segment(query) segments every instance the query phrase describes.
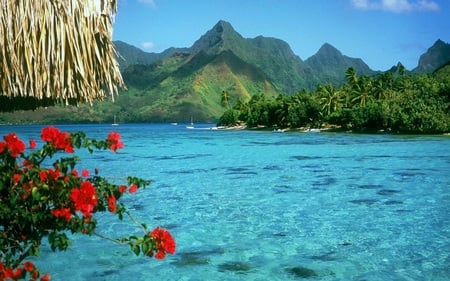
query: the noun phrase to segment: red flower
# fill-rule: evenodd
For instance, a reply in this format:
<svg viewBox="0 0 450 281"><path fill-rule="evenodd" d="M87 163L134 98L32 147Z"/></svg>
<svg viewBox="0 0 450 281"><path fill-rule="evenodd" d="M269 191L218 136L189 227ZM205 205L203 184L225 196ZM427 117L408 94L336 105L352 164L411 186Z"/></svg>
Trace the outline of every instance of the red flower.
<svg viewBox="0 0 450 281"><path fill-rule="evenodd" d="M82 172L82 176L85 177L89 177L89 171L85 169L83 169Z"/></svg>
<svg viewBox="0 0 450 281"><path fill-rule="evenodd" d="M155 256L156 259L164 259L165 257L165 252L163 251L158 251Z"/></svg>
<svg viewBox="0 0 450 281"><path fill-rule="evenodd" d="M0 142L0 153L1 153L5 150L6 146L6 143L2 142Z"/></svg>
<svg viewBox="0 0 450 281"><path fill-rule="evenodd" d="M74 169L74 170L71 171L71 174L76 177L79 177L79 175L78 171Z"/></svg>
<svg viewBox="0 0 450 281"><path fill-rule="evenodd" d="M38 270L36 270L32 272L31 277L32 279L30 281L34 279L35 281L39 276L40 274Z"/></svg>
<svg viewBox="0 0 450 281"><path fill-rule="evenodd" d="M71 215L72 216L70 209L71 208L63 208L59 209L55 209L51 210L52 215L58 218L64 218L68 223L71 219Z"/></svg>
<svg viewBox="0 0 450 281"><path fill-rule="evenodd" d="M127 190L127 186L123 185L121 185L118 187L118 191L121 193L123 193Z"/></svg>
<svg viewBox="0 0 450 281"><path fill-rule="evenodd" d="M116 203L116 199L114 195L111 196L107 198L108 206L108 210L113 213L116 213L117 207Z"/></svg>
<svg viewBox="0 0 450 281"><path fill-rule="evenodd" d="M35 149L37 146L36 141L34 139L30 139L29 141L30 149Z"/></svg>
<svg viewBox="0 0 450 281"><path fill-rule="evenodd" d="M110 149L114 152L116 152L117 149L122 149L124 146L120 139L121 137L119 133L115 132L110 132L106 140L108 144Z"/></svg>
<svg viewBox="0 0 450 281"><path fill-rule="evenodd" d="M19 174L14 174L13 177L14 182L17 183L20 181L21 175Z"/></svg>
<svg viewBox="0 0 450 281"><path fill-rule="evenodd" d="M25 271L29 272L33 271L35 267L33 263L31 261L27 261L23 263L23 264Z"/></svg>
<svg viewBox="0 0 450 281"><path fill-rule="evenodd" d="M50 274L46 273L48 274L46 274L39 279L42 281L50 281L51 277Z"/></svg>
<svg viewBox="0 0 450 281"><path fill-rule="evenodd" d="M73 147L72 146L70 134L66 132L62 132L64 133L60 133L55 143L54 144L56 148L60 149L64 149L65 152L69 153L73 153L74 151Z"/></svg>
<svg viewBox="0 0 450 281"><path fill-rule="evenodd" d="M51 126L42 129L41 138L42 140L52 144L56 149L61 149L68 153L72 153L75 151L74 150L71 143L71 137L69 133L65 132L61 132L56 128Z"/></svg>
<svg viewBox="0 0 450 281"><path fill-rule="evenodd" d="M33 166L33 165L29 160L25 159L22 163L22 166L30 168L34 167Z"/></svg>
<svg viewBox="0 0 450 281"><path fill-rule="evenodd" d="M41 134L41 139L46 142L54 142L57 138L60 133L59 129L56 128L52 126L48 126L50 127L43 128Z"/></svg>
<svg viewBox="0 0 450 281"><path fill-rule="evenodd" d="M46 170L41 170L40 173L40 182L45 182L47 179L48 175Z"/></svg>
<svg viewBox="0 0 450 281"><path fill-rule="evenodd" d="M14 270L12 278L15 280L17 280L21 279L23 274L23 270L20 268L16 268L18 269Z"/></svg>
<svg viewBox="0 0 450 281"><path fill-rule="evenodd" d="M162 228L158 227L157 226L150 234L153 238L155 240L156 248L157 254L156 252L155 258L159 259L163 259L164 258L166 253L173 254L174 254L176 248L176 244L170 232Z"/></svg>
<svg viewBox="0 0 450 281"><path fill-rule="evenodd" d="M3 137L6 143L6 147L8 148L10 153L12 157L16 158L24 151L26 146L24 142L20 140L16 134L15 133L11 133ZM2 151L4 150L4 146L2 149L0 149Z"/></svg>
<svg viewBox="0 0 450 281"><path fill-rule="evenodd" d="M136 192L138 188L137 185L133 184L132 184L129 189L130 194L131 193L135 193Z"/></svg>
<svg viewBox="0 0 450 281"><path fill-rule="evenodd" d="M48 180L52 180L57 181L60 176L60 171L58 170L54 170L50 168L51 169L45 170L41 170L40 173L40 181L43 182L47 181Z"/></svg>
<svg viewBox="0 0 450 281"><path fill-rule="evenodd" d="M97 196L95 193L95 186L90 182L86 181L82 183L81 188L75 188L71 190L71 199L74 204L76 211L80 211L85 216L90 216L92 211L93 211L98 202Z"/></svg>

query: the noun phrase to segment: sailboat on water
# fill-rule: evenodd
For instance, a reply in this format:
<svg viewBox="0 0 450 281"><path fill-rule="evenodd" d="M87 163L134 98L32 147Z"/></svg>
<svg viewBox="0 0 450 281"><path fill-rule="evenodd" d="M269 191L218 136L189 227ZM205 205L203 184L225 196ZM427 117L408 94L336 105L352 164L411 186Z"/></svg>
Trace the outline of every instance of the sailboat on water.
<svg viewBox="0 0 450 281"><path fill-rule="evenodd" d="M191 115L191 120L190 125L186 126L187 129L194 129L193 117Z"/></svg>
<svg viewBox="0 0 450 281"><path fill-rule="evenodd" d="M110 125L114 126L118 126L119 125L116 121L116 116L114 113L114 122Z"/></svg>

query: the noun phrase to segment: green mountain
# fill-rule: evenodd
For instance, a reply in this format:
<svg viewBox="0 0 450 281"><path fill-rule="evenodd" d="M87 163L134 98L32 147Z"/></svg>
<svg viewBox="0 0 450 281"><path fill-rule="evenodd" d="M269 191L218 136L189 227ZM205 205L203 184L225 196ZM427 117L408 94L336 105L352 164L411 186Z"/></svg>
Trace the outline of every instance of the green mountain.
<svg viewBox="0 0 450 281"><path fill-rule="evenodd" d="M112 122L115 115L119 122L188 122L192 118L197 122L208 121L215 122L228 107L239 101L247 101L253 95L265 94L268 99L283 94L293 94L305 88L310 90L321 84L329 82L340 85L344 80L345 71L352 66L360 76L376 74L362 60L346 56L329 44L324 44L317 53L304 61L295 55L287 43L279 39L260 36L253 38L243 38L228 22L219 21L214 27L199 38L191 47L181 48L170 48L160 53L148 53L121 41L114 42L118 52L121 70L128 90L121 91L115 102L108 101L96 102L91 106L66 107L58 106L39 109L32 112L22 111L14 113L0 114L0 123L55 123ZM436 69L438 65L444 65L449 45L439 40L420 59L418 69ZM229 105L222 106L222 96L225 92L229 97ZM399 65L391 71L398 71ZM423 68L431 64L432 68Z"/></svg>
<svg viewBox="0 0 450 281"><path fill-rule="evenodd" d="M211 54L216 54L225 50L233 52L235 55L244 61L260 69L267 77L279 90L289 94L293 93L304 87L314 87L319 81L314 76L310 68L297 56L293 52L287 43L281 40L274 38L269 38L261 36L251 39L244 38L234 30L230 23L223 21L219 21L215 26L194 43L190 49L190 52L197 52L201 50Z"/></svg>
<svg viewBox="0 0 450 281"><path fill-rule="evenodd" d="M434 71L449 62L450 62L450 44L446 43L439 39L424 53L420 56L418 66L412 71L415 73L429 73Z"/></svg>
<svg viewBox="0 0 450 281"><path fill-rule="evenodd" d="M344 55L332 45L325 43L319 50L319 51L304 62L316 73L322 83L329 82L336 85L341 84L345 79L345 72L349 67L353 67L358 74L363 75L373 75L377 73L369 68L369 66L362 60L358 58L352 58Z"/></svg>
<svg viewBox="0 0 450 281"><path fill-rule="evenodd" d="M140 65L134 65L127 68L123 73L123 77L129 88L129 92L121 94L129 101L122 101L120 96L117 103L121 105L123 111L127 111L131 108L135 108L132 113L143 117L141 121L150 120L154 122L188 122L192 116L195 120L215 122L225 109L221 104L222 94L225 90L229 95L231 103L239 99L247 100L254 94L263 93L270 97L280 93L259 69L241 59L229 51L223 51L217 54L210 54L202 51L193 54L180 53L150 66ZM121 102L127 102L126 107ZM134 99L129 99L130 94Z"/></svg>
<svg viewBox="0 0 450 281"><path fill-rule="evenodd" d="M134 46L128 44L122 41L113 41L114 45L119 55L118 59L120 70L122 71L128 67L128 66L138 64L149 65L169 57L178 52L182 52L188 49L185 48L183 49L177 48L170 48L161 53L151 53L145 52L138 48Z"/></svg>

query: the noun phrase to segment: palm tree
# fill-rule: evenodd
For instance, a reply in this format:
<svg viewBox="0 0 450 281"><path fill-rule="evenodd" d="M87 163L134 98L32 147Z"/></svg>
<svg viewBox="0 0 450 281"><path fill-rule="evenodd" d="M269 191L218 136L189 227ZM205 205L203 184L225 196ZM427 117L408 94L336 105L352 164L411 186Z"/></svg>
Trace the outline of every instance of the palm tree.
<svg viewBox="0 0 450 281"><path fill-rule="evenodd" d="M318 90L321 97L320 99L322 106L322 110L325 110L326 115L330 115L333 112L337 110L341 107L342 97L340 91L336 90L332 84L328 83L324 86L319 86Z"/></svg>
<svg viewBox="0 0 450 281"><path fill-rule="evenodd" d="M371 94L372 86L372 78L371 78L367 76L362 76L354 86L352 90L353 95L354 97L352 100L353 103L359 101L359 106L364 107L366 106L367 102L373 98Z"/></svg>
<svg viewBox="0 0 450 281"><path fill-rule="evenodd" d="M230 107L229 106L229 101L230 97L228 92L224 90L222 91L221 100L221 105L226 108Z"/></svg>
<svg viewBox="0 0 450 281"><path fill-rule="evenodd" d="M352 67L350 67L346 70L345 75L346 79L348 84L350 84L350 86L356 85L358 81L358 77L354 68Z"/></svg>

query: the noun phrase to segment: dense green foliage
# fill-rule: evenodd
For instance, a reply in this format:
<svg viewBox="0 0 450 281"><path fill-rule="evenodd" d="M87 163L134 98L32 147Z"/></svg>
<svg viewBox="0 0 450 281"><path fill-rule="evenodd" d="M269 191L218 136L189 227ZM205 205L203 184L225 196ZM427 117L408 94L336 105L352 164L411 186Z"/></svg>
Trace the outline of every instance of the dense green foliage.
<svg viewBox="0 0 450 281"><path fill-rule="evenodd" d="M235 104L232 109L227 110L220 120L219 125L234 125L239 122L244 122L250 127L262 126L273 127L292 128L307 127L307 128L334 125L346 130L361 131L388 131L404 133L441 133L450 131L450 90L449 65L432 75L407 75L402 70L396 73L386 72L375 77L363 76L358 76L352 67L346 71L347 82L337 88L331 84L319 85L312 91L303 90L291 96L281 95L274 99L268 99L262 94L255 95L246 103Z"/></svg>
<svg viewBox="0 0 450 281"><path fill-rule="evenodd" d="M227 22L219 21L214 27L203 35L190 48L170 48L160 54L146 53L124 42L114 42L120 54L121 72L128 90L120 92L116 100L95 101L92 105L66 106L47 101L37 101L32 98L12 99L6 98L0 99L0 124L16 124L111 123L115 121L120 123L171 122L217 122L226 110L249 103L264 104L263 108L251 112L239 110L238 119L235 112L226 113L220 123L231 124L240 119L252 125L262 124L292 127L315 126L328 122L356 130L363 127L400 129L416 127L408 124L415 121L407 120L411 110L392 97L380 99L377 88L384 88L386 92L399 92L403 98L409 90L408 95L420 96L413 88L398 90L400 81L407 78L405 69L400 63L385 73L373 71L360 59L348 57L329 44L324 44L317 53L304 61L294 54L287 43L279 39L260 36L250 39L244 38ZM438 40L420 59L419 65L428 68L411 72L415 74L429 73L447 62L450 45ZM345 75L345 70L351 67L360 75L358 83L351 85ZM367 124L367 115L371 115L370 119L380 119L377 115L396 120L402 124L390 124L388 120L372 120ZM397 112L396 106L405 111L401 116L386 117ZM227 93L226 105L222 98L223 91ZM357 109L352 107L358 102L363 108ZM438 115L430 119L442 120ZM431 124L424 124L417 127L427 127ZM327 99L329 104L322 109ZM299 93L295 93L300 89L307 89ZM357 91L363 91L358 98ZM318 97L310 100L310 95ZM438 75L433 78L440 81ZM350 117L353 123L347 123ZM429 101L425 98L427 107Z"/></svg>

